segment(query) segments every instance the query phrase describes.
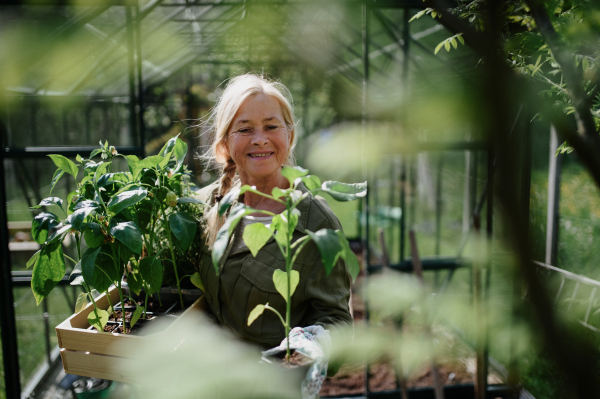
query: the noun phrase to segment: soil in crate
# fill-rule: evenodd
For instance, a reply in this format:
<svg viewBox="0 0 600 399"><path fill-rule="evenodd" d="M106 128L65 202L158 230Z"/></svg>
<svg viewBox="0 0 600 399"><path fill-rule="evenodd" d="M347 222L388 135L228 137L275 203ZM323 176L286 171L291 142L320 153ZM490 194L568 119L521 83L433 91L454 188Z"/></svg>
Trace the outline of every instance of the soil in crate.
<svg viewBox="0 0 600 399"><path fill-rule="evenodd" d="M174 314L181 309L179 302L173 301L163 301L162 306L159 301L152 298L148 298L147 312L155 314ZM128 308L132 308L132 299L128 298L124 300L126 311ZM144 299L138 299L136 302L137 306L144 307ZM115 309L121 309L120 303L115 306Z"/></svg>
<svg viewBox="0 0 600 399"><path fill-rule="evenodd" d="M312 361L310 358L291 348L291 352L289 362L286 359L286 351L284 350L271 357L270 360L278 365L283 368L295 368L304 366L309 365Z"/></svg>

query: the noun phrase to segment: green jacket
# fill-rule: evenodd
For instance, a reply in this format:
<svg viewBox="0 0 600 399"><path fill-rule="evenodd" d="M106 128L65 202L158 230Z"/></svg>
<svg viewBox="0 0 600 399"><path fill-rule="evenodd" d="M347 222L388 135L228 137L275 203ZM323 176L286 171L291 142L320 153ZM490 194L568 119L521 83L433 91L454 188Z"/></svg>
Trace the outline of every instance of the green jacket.
<svg viewBox="0 0 600 399"><path fill-rule="evenodd" d="M268 346L278 346L285 336L284 328L276 314L267 310L250 326L247 325L248 314L259 304L268 304L285 315L285 301L275 288L272 278L275 269L285 270L285 260L272 237L254 258L246 246L233 252L230 245L220 263L220 276L216 275L211 259L210 251L207 246L203 245L199 267L200 276L205 288L206 298L212 312L221 324L227 327L242 339ZM297 288L292 297L291 326L321 325L325 327L337 324L352 325L352 318L349 312L349 302L351 278L345 263L340 259L330 274L326 276L319 251L312 241L305 246L292 267L300 273L300 280ZM341 228L341 224L328 205L324 198L310 194L297 206L301 214L293 236L293 242L305 235L305 230L315 231L325 228L337 230ZM214 203L214 194L217 184L212 184L199 191L198 197L208 203ZM306 188L301 184L298 189L307 193Z"/></svg>

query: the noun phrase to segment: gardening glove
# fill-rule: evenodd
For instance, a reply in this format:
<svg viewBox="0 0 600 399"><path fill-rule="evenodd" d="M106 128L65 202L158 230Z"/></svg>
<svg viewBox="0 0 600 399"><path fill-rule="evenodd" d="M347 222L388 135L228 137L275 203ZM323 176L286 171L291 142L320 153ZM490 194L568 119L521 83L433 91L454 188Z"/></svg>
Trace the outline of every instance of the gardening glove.
<svg viewBox="0 0 600 399"><path fill-rule="evenodd" d="M289 332L290 347L305 356L311 359L312 363L309 368L305 377L301 384L301 390L303 399L314 399L319 398L319 393L323 382L326 377L331 346L331 339L328 331L321 326L312 325L307 327L295 327ZM279 346L263 352L263 358L267 359L282 351L286 351L288 338L285 338Z"/></svg>

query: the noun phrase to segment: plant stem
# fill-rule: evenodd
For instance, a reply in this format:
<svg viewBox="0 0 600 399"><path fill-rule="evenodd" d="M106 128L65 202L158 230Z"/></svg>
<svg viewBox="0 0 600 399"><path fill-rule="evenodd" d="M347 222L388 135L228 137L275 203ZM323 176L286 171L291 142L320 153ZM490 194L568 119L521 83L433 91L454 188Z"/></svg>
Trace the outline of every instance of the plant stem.
<svg viewBox="0 0 600 399"><path fill-rule="evenodd" d="M291 246L292 232L288 223L286 247L286 267L287 287L286 310L286 314L285 329L287 340L286 359L289 364L290 361L290 342L289 338L290 326L291 302L291 279L292 261ZM287 218L288 222L291 220L291 210L288 205L287 214Z"/></svg>
<svg viewBox="0 0 600 399"><path fill-rule="evenodd" d="M106 294L109 305L112 310L112 311L114 315L114 308L110 299L110 296L108 291L107 289Z"/></svg>
<svg viewBox="0 0 600 399"><path fill-rule="evenodd" d="M169 244L176 280L180 301L182 309L184 308L184 304L182 296L178 274L177 267L171 234L170 228L167 220L166 219L166 213L163 207L163 212L164 224Z"/></svg>
<svg viewBox="0 0 600 399"><path fill-rule="evenodd" d="M92 293L89 287L85 281L82 284L82 285L88 294L93 304L94 308L94 312L98 321L100 318L97 312L97 306ZM108 297L108 292L107 295Z"/></svg>
<svg viewBox="0 0 600 399"><path fill-rule="evenodd" d="M122 291L122 276L119 276L117 283L120 299L122 310L122 318L123 328L124 334L127 334L125 323L125 312L124 299ZM114 246L110 246L113 254L113 261L117 270L120 270L115 253Z"/></svg>

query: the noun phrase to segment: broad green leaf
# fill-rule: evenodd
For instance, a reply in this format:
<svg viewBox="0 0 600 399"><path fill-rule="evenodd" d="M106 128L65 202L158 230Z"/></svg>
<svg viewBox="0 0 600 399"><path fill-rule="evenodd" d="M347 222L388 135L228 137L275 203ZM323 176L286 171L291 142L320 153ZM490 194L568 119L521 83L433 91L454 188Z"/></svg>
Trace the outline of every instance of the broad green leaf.
<svg viewBox="0 0 600 399"><path fill-rule="evenodd" d="M464 40L462 36L463 35L458 35L457 38L461 43L462 44L464 45Z"/></svg>
<svg viewBox="0 0 600 399"><path fill-rule="evenodd" d="M97 255L100 253L101 247L96 248L88 248L83 254L81 260L81 270L82 276L87 283L93 285L95 288L95 283L94 279L95 273Z"/></svg>
<svg viewBox="0 0 600 399"><path fill-rule="evenodd" d="M188 213L184 212L178 212L170 215L169 218L169 226L174 235L178 239L181 244L182 250L185 251L189 248L193 241L196 233L197 227L197 223L195 219L191 217Z"/></svg>
<svg viewBox="0 0 600 399"><path fill-rule="evenodd" d="M288 280L287 273L280 269L276 269L273 274L273 281L276 289L282 296L287 303L288 297ZM299 282L300 277L299 272L295 270L291 270L290 275L290 292L289 296L291 297L295 291Z"/></svg>
<svg viewBox="0 0 600 399"><path fill-rule="evenodd" d="M302 177L301 180L309 191L319 188L321 186L321 182L319 178L317 176L313 175L307 175L309 176Z"/></svg>
<svg viewBox="0 0 600 399"><path fill-rule="evenodd" d="M265 305L258 304L252 311L251 311L248 317L247 325L249 326L263 313L265 309Z"/></svg>
<svg viewBox="0 0 600 399"><path fill-rule="evenodd" d="M82 285L85 280L84 279L81 275L79 275L73 279L70 283L70 285L75 286L77 286Z"/></svg>
<svg viewBox="0 0 600 399"><path fill-rule="evenodd" d="M447 52L451 51L450 50L450 42L451 41L447 40L444 42L444 46Z"/></svg>
<svg viewBox="0 0 600 399"><path fill-rule="evenodd" d="M78 153L75 158L77 162L81 162L80 163L84 160L83 159Z"/></svg>
<svg viewBox="0 0 600 399"><path fill-rule="evenodd" d="M127 162L130 173L134 176L135 176L138 169L139 162L140 162L139 158L135 155L127 155L125 156L124 156Z"/></svg>
<svg viewBox="0 0 600 399"><path fill-rule="evenodd" d="M240 189L231 189L221 200L219 203L218 213L220 217L221 216L227 211L235 200L239 197L240 193Z"/></svg>
<svg viewBox="0 0 600 399"><path fill-rule="evenodd" d="M297 209L293 209L291 213L290 214L288 228L292 231L296 228L300 214L300 211Z"/></svg>
<svg viewBox="0 0 600 399"><path fill-rule="evenodd" d="M57 169L55 172L51 182L50 193L51 194L53 190L53 189L64 173L64 171L60 169Z"/></svg>
<svg viewBox="0 0 600 399"><path fill-rule="evenodd" d="M106 173L111 163L112 162L100 162L98 164L94 174L94 181L98 181L98 179Z"/></svg>
<svg viewBox="0 0 600 399"><path fill-rule="evenodd" d="M79 201L74 204L73 209L73 210L77 210L85 207L96 208L100 207L100 205L97 201L87 200L80 198Z"/></svg>
<svg viewBox="0 0 600 399"><path fill-rule="evenodd" d="M139 267L141 276L145 281L148 286L148 295L152 295L154 293L159 291L161 287L163 279L163 269L160 260L153 256L151 257L146 257L140 260Z"/></svg>
<svg viewBox="0 0 600 399"><path fill-rule="evenodd" d="M213 245L212 253L211 255L216 274L220 273L218 269L219 262L226 250L229 243L229 240L233 231L241 219L246 215L259 212L256 209L248 208L243 204L237 204L233 209L223 225L218 232L216 239Z"/></svg>
<svg viewBox="0 0 600 399"><path fill-rule="evenodd" d="M135 171L135 173L131 173L134 175L134 179L140 171L144 169L152 169L157 167L159 163L163 160L163 157L159 155L155 155L146 158L140 161L137 165Z"/></svg>
<svg viewBox="0 0 600 399"><path fill-rule="evenodd" d="M287 245L288 225L288 221L286 217L282 214L277 214L279 215L274 216L270 225L270 230L275 233L275 239L280 245L285 247Z"/></svg>
<svg viewBox="0 0 600 399"><path fill-rule="evenodd" d="M159 156L163 157L163 158L173 151L179 135L178 135L174 137L173 137L167 141L163 147L161 149L159 153Z"/></svg>
<svg viewBox="0 0 600 399"><path fill-rule="evenodd" d="M38 260L34 266L32 276L31 285L34 296L38 305L52 290L64 276L66 271L61 242L54 245L46 245L41 252Z"/></svg>
<svg viewBox="0 0 600 399"><path fill-rule="evenodd" d="M198 272L196 272L191 276L190 280L194 286L195 286L203 291L205 291L205 289Z"/></svg>
<svg viewBox="0 0 600 399"><path fill-rule="evenodd" d="M455 49L457 49L457 45L458 46L456 38L452 38L450 41L452 45Z"/></svg>
<svg viewBox="0 0 600 399"><path fill-rule="evenodd" d="M78 313L84 309L87 306L88 302L88 294L84 292L83 292L78 295L76 302L75 307L74 313Z"/></svg>
<svg viewBox="0 0 600 399"><path fill-rule="evenodd" d="M339 237L335 231L330 229L322 229L314 233L307 230L306 232L316 244L321 255L322 261L326 271L326 275L330 274L338 259L342 255L344 251Z"/></svg>
<svg viewBox="0 0 600 399"><path fill-rule="evenodd" d="M26 264L26 268L28 269L36 264L36 263L39 258L41 251L41 249L40 249L28 260Z"/></svg>
<svg viewBox="0 0 600 399"><path fill-rule="evenodd" d="M108 209L116 214L129 207L136 204L142 200L147 196L147 189L136 187L129 190L120 193L116 195L111 198L107 205Z"/></svg>
<svg viewBox="0 0 600 399"><path fill-rule="evenodd" d="M267 242L272 235L271 231L262 223L254 223L245 227L243 234L243 240L246 245L249 249L254 257L256 257L259 251Z"/></svg>
<svg viewBox="0 0 600 399"><path fill-rule="evenodd" d="M72 226L68 224L66 224L58 230L53 233L46 241L46 245L53 244L59 242L63 243L62 242L65 236L72 228Z"/></svg>
<svg viewBox="0 0 600 399"><path fill-rule="evenodd" d="M57 167L66 173L71 174L75 179L78 173L78 169L75 163L67 158L61 155L56 154L48 155L52 160Z"/></svg>
<svg viewBox="0 0 600 399"><path fill-rule="evenodd" d="M102 232L102 228L99 223L90 222L86 224L86 228L84 231L84 238L86 243L88 247L92 248L96 248L102 245L104 242L105 235Z"/></svg>
<svg viewBox="0 0 600 399"><path fill-rule="evenodd" d="M177 138L173 150L173 155L176 160L176 165L173 169L173 173L177 173L183 164L188 149L188 145L181 139Z"/></svg>
<svg viewBox="0 0 600 399"><path fill-rule="evenodd" d="M197 198L191 197L180 197L176 200L178 204L191 203L206 205L208 205L206 203Z"/></svg>
<svg viewBox="0 0 600 399"><path fill-rule="evenodd" d="M109 318L109 312L97 308L88 314L87 319L90 325L95 327L99 331L103 331L104 327L107 323Z"/></svg>
<svg viewBox="0 0 600 399"><path fill-rule="evenodd" d="M77 193L77 191L71 191L67 196L67 214L69 215L73 212L71 209L72 200Z"/></svg>
<svg viewBox="0 0 600 399"><path fill-rule="evenodd" d="M132 272L130 272L127 276L127 284L130 290L136 294L136 295L140 295L143 288L143 279L140 273ZM148 292L148 295L151 295L153 293Z"/></svg>
<svg viewBox="0 0 600 399"><path fill-rule="evenodd" d="M130 327L132 328L143 314L143 307L139 306L136 306L136 308L131 317L130 323Z"/></svg>
<svg viewBox="0 0 600 399"><path fill-rule="evenodd" d="M141 254L142 248L142 238L140 230L134 222L129 221L127 222L122 222L115 225L110 226L110 234L114 236L118 240L130 249L133 253L137 254Z"/></svg>
<svg viewBox="0 0 600 399"><path fill-rule="evenodd" d="M283 167L281 172L283 176L287 178L290 184L290 187L294 186L294 183L297 178L302 177L308 175L309 171L306 169L296 166L292 167L287 166Z"/></svg>
<svg viewBox="0 0 600 399"><path fill-rule="evenodd" d="M29 208L32 209L38 209L44 206L47 206L56 205L62 208L63 204L63 200L57 197L47 197L40 202L40 204Z"/></svg>
<svg viewBox="0 0 600 399"><path fill-rule="evenodd" d="M94 288L101 292L106 292L112 284L121 279L123 272L123 264L115 265L109 245L105 245L101 247L101 249L97 256L94 268L93 283ZM86 277L86 282L88 281Z"/></svg>
<svg viewBox="0 0 600 399"><path fill-rule="evenodd" d="M39 244L44 244L48 236L48 230L49 230L59 225L60 222L55 214L48 212L42 212L34 217L32 224L32 228L31 230L33 239Z"/></svg>
<svg viewBox="0 0 600 399"><path fill-rule="evenodd" d="M271 195L276 198L279 199L285 198L288 192L289 194L290 190L290 189L283 190L277 187L273 188Z"/></svg>
<svg viewBox="0 0 600 399"><path fill-rule="evenodd" d="M351 276L352 280L355 281L360 271L360 266L357 257L351 249L349 243L344 234L340 229L335 232L338 234L339 240L342 245L343 249L341 256L345 261Z"/></svg>
<svg viewBox="0 0 600 399"><path fill-rule="evenodd" d="M71 273L71 275L76 274L81 274L82 272L81 260L79 260L72 270Z"/></svg>
<svg viewBox="0 0 600 399"><path fill-rule="evenodd" d="M311 190L314 193L325 192L332 196L335 199L339 201L348 201L355 200L359 198L365 197L367 192L367 182L361 183L356 183L350 184L342 183L334 181L327 181L322 184L320 189Z"/></svg>
<svg viewBox="0 0 600 399"><path fill-rule="evenodd" d="M97 207L89 206L87 207L80 208L76 210L70 215L68 219L75 230L81 231L83 227L84 220L88 217L89 214L97 209ZM93 202L92 200L88 202Z"/></svg>
<svg viewBox="0 0 600 399"><path fill-rule="evenodd" d="M89 159L91 159L95 156L101 153L103 151L100 149L94 149L90 154Z"/></svg>

